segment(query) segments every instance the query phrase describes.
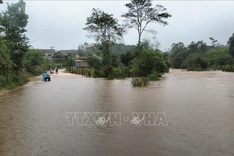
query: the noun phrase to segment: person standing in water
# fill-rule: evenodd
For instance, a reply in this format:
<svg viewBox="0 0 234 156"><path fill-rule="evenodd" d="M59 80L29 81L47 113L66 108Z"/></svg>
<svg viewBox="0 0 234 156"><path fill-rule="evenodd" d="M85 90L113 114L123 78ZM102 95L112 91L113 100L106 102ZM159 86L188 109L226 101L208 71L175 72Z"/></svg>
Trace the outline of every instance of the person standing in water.
<svg viewBox="0 0 234 156"><path fill-rule="evenodd" d="M56 74L58 74L58 68L57 67L55 68Z"/></svg>

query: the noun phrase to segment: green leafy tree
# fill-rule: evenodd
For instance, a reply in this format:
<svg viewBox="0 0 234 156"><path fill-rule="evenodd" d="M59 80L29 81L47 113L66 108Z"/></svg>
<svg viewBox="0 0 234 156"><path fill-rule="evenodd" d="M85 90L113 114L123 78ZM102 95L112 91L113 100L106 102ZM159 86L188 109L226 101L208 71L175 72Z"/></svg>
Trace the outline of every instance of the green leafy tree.
<svg viewBox="0 0 234 156"><path fill-rule="evenodd" d="M124 31L122 27L118 24L118 20L114 18L112 14L105 13L105 12L99 9L94 9L92 10L92 14L89 18L88 16L86 22L86 27L83 29L88 31L92 34L89 36L95 38L96 41L100 43L100 50L102 51L103 57L103 64L106 76L106 77L111 74L112 70L111 64L112 60L111 47L116 41L121 39Z"/></svg>
<svg viewBox="0 0 234 156"><path fill-rule="evenodd" d="M171 67L170 57L170 53L168 52L164 52L162 53L164 60L165 60L168 67Z"/></svg>
<svg viewBox="0 0 234 156"><path fill-rule="evenodd" d="M228 48L226 47L222 48L220 48L210 51L206 56L208 62L208 66L215 69L220 68L217 66L222 65L223 65L223 64L221 60L223 60L223 57L221 56L225 56L229 55L229 59L231 57L228 52Z"/></svg>
<svg viewBox="0 0 234 156"><path fill-rule="evenodd" d="M230 37L228 41L229 47L229 52L232 57L234 57L234 32L231 37Z"/></svg>
<svg viewBox="0 0 234 156"><path fill-rule="evenodd" d="M43 57L44 57L42 53L38 50L34 49L30 49L30 51L29 49L25 55L25 59L29 60L31 61L31 65L34 66L39 66L43 63L44 59Z"/></svg>
<svg viewBox="0 0 234 156"><path fill-rule="evenodd" d="M188 45L188 49L189 53L198 53L203 54L207 52L209 48L208 47L204 41L198 41L197 43L193 41Z"/></svg>
<svg viewBox="0 0 234 156"><path fill-rule="evenodd" d="M184 62L187 57L189 54L188 50L185 46L184 43L180 42L178 43L173 43L172 45L171 52L170 50L171 54L170 60L172 67L177 69L180 68L184 68Z"/></svg>
<svg viewBox="0 0 234 156"><path fill-rule="evenodd" d="M187 70L199 70L197 71L201 70L205 70L207 67L207 63L206 59L201 56L201 54L193 53L192 53L186 58L186 62Z"/></svg>
<svg viewBox="0 0 234 156"><path fill-rule="evenodd" d="M102 64L102 59L97 56L90 54L89 53L89 57L88 55L86 60L89 66L92 68L99 70L101 68Z"/></svg>
<svg viewBox="0 0 234 156"><path fill-rule="evenodd" d="M67 60L66 58L66 62L67 66L73 67L74 65L74 60L71 56L68 56Z"/></svg>
<svg viewBox="0 0 234 156"><path fill-rule="evenodd" d="M160 51L156 51L152 48L148 47L149 44L146 42L142 42L139 55L133 59L131 66L131 71L133 72L134 76L146 76L150 74L155 71L155 72L162 73L168 72L168 67L166 64L166 62L163 57L161 52Z"/></svg>
<svg viewBox="0 0 234 156"><path fill-rule="evenodd" d="M136 50L136 46L134 45L126 45L122 43L118 43L114 45L111 47L111 50L113 54L119 57L123 54L125 54L129 51L135 51Z"/></svg>
<svg viewBox="0 0 234 156"><path fill-rule="evenodd" d="M125 66L129 66L131 61L133 60L135 56L133 52L129 51L125 54L122 54L120 57L121 61L124 65Z"/></svg>
<svg viewBox="0 0 234 156"><path fill-rule="evenodd" d="M44 58L43 54L39 51L35 49L31 49L29 50L25 53L24 60L24 66L27 72L32 74L33 75L37 75L42 73L42 69L41 67L44 62Z"/></svg>
<svg viewBox="0 0 234 156"><path fill-rule="evenodd" d="M23 65L23 59L24 55L28 49L28 38L25 36L26 28L28 21L28 16L25 12L26 3L22 0L18 0L20 1L14 4L9 4L6 11L2 14L0 21L2 36L4 40L6 40L10 54L10 58L13 63L13 67L16 72L22 69Z"/></svg>
<svg viewBox="0 0 234 156"><path fill-rule="evenodd" d="M128 8L128 12L123 14L122 17L124 17L126 20L126 26L130 28L134 27L137 30L138 34L138 49L141 43L141 38L144 31L147 31L146 28L150 23L159 23L165 25L169 24L164 20L172 16L170 14L166 12L166 8L165 7L161 5L157 5L154 7L152 7L152 3L150 2L153 0L131 0L131 2L124 5ZM153 32L155 31L150 31Z"/></svg>
<svg viewBox="0 0 234 156"><path fill-rule="evenodd" d="M220 43L218 43L218 40L217 40L212 37L208 38L211 40L211 49L214 49L220 46Z"/></svg>

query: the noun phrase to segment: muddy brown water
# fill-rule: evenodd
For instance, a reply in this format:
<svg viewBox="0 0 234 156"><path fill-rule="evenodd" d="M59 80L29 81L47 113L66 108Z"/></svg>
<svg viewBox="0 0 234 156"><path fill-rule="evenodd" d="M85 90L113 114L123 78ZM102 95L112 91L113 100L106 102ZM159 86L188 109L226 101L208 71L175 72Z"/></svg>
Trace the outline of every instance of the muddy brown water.
<svg viewBox="0 0 234 156"><path fill-rule="evenodd" d="M62 73L52 75L52 82L42 82L38 76L22 87L5 95L0 96L0 156L9 155L44 155L52 156L69 155L105 156L120 155L175 156L199 155L204 156L228 156L234 155L234 73L228 73L219 71L203 72L189 72L178 70L172 70L160 81L154 82L147 87L137 88L131 87L131 79L119 80L110 80L87 78L81 76ZM68 117L66 119L66 112L117 112L121 113L121 125L113 126L107 124L103 126L97 125L69 125ZM129 123L133 112L164 112L167 122L167 126L163 125L136 125Z"/></svg>

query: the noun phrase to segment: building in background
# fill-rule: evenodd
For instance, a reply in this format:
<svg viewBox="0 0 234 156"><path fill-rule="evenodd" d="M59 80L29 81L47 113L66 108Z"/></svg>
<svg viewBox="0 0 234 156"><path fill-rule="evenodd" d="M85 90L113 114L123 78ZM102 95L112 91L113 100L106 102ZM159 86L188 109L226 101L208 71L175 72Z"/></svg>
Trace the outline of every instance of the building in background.
<svg viewBox="0 0 234 156"><path fill-rule="evenodd" d="M52 59L52 55L56 52L55 49L51 49L53 48L49 49L38 49L46 58L51 59Z"/></svg>
<svg viewBox="0 0 234 156"><path fill-rule="evenodd" d="M88 62L87 64L86 60L75 60L75 67L78 68L84 68L88 67Z"/></svg>

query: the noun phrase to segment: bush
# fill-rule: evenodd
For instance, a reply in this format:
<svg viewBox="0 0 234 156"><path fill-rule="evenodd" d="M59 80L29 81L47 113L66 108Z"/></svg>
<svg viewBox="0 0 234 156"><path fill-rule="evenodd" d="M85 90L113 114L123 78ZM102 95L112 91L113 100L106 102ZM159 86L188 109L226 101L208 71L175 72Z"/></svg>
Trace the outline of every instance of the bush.
<svg viewBox="0 0 234 156"><path fill-rule="evenodd" d="M66 61L66 65L71 67L74 66L74 59L70 56L69 55Z"/></svg>
<svg viewBox="0 0 234 156"><path fill-rule="evenodd" d="M151 81L155 81L159 80L159 77L161 77L161 74L155 71L154 71L146 77L149 79L147 80Z"/></svg>
<svg viewBox="0 0 234 156"><path fill-rule="evenodd" d="M126 77L127 76L126 72L126 68L124 67L119 67L117 68L113 68L113 70L112 77L118 79L122 79Z"/></svg>
<svg viewBox="0 0 234 156"><path fill-rule="evenodd" d="M149 84L149 80L146 78L133 78L131 82L132 86L134 87L138 87L145 86Z"/></svg>
<svg viewBox="0 0 234 156"><path fill-rule="evenodd" d="M207 68L207 62L201 55L196 53L194 53L190 54L186 59L186 62L187 70L192 71L197 71L206 70Z"/></svg>
<svg viewBox="0 0 234 156"><path fill-rule="evenodd" d="M93 57L93 55L89 55L86 60L87 60L88 65L93 68L98 69L100 69L102 66L102 62L101 58L98 57L94 55Z"/></svg>
<svg viewBox="0 0 234 156"><path fill-rule="evenodd" d="M0 75L0 89L4 88L6 84L6 77L2 75Z"/></svg>
<svg viewBox="0 0 234 156"><path fill-rule="evenodd" d="M169 69L161 53L152 49L142 48L137 57L132 61L131 68L131 73L135 76L142 76L144 77L150 74L151 72L156 71L160 73L164 73L169 71Z"/></svg>
<svg viewBox="0 0 234 156"><path fill-rule="evenodd" d="M224 67L223 65L222 71L230 72L234 72L234 65L225 65Z"/></svg>
<svg viewBox="0 0 234 156"><path fill-rule="evenodd" d="M25 57L23 62L25 70L25 71L33 75L37 75L41 74L43 70L42 71L41 65L43 64L44 60L42 53L40 51L33 49L31 49L26 52Z"/></svg>

